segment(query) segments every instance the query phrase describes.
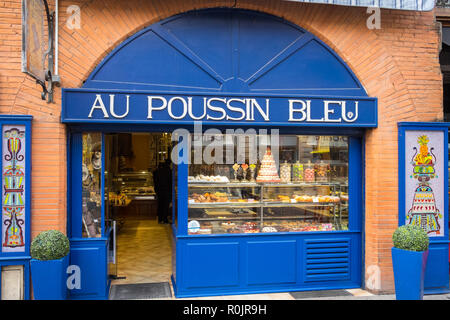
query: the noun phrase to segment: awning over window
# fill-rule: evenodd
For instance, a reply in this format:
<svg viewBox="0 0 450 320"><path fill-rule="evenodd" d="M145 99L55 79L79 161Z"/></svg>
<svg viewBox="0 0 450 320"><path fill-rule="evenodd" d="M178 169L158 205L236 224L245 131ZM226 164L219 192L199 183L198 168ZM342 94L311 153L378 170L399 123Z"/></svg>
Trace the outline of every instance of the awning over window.
<svg viewBox="0 0 450 320"><path fill-rule="evenodd" d="M340 5L351 6L372 7L376 7L388 9L408 10L421 11L429 11L433 9L435 5L435 0L286 0L291 1L313 3L327 4Z"/></svg>

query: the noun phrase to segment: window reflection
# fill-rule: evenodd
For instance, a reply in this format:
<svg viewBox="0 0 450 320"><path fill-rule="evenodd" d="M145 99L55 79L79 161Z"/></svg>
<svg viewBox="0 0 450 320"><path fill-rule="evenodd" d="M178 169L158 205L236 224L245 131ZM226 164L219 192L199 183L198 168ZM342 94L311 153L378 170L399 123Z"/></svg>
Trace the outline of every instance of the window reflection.
<svg viewBox="0 0 450 320"><path fill-rule="evenodd" d="M101 236L101 192L102 150L102 137L101 133L83 133L82 137L83 143L82 168L82 236L89 238Z"/></svg>

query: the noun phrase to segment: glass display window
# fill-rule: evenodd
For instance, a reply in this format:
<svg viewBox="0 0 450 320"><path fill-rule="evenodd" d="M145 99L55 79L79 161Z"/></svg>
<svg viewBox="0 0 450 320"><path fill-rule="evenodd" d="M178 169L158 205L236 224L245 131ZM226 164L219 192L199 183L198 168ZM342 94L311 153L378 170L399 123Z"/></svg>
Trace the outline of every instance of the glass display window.
<svg viewBox="0 0 450 320"><path fill-rule="evenodd" d="M188 197L189 217L190 225L188 228L188 234L229 233L237 233L255 231L259 231L261 188L257 183L232 183L224 184L190 183ZM196 229L197 221L199 225Z"/></svg>
<svg viewBox="0 0 450 320"><path fill-rule="evenodd" d="M331 136L283 135L279 136L279 146L269 146L260 142L264 137L256 136L257 148L260 155L256 161L249 160L249 155L255 152L253 146L249 146L250 138L243 142L235 137L228 138L223 135L220 139L224 141L232 141L234 159L230 162L229 154L224 155L223 160L219 163L194 163L189 165L188 189L188 234L255 233L325 231L348 230L348 158L348 138L344 136ZM215 159L222 159L220 155Z"/></svg>

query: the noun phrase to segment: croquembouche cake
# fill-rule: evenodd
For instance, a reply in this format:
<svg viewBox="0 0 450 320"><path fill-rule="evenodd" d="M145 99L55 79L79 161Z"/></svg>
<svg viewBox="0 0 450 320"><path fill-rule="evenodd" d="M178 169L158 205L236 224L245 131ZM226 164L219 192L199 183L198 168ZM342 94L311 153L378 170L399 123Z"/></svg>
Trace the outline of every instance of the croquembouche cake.
<svg viewBox="0 0 450 320"><path fill-rule="evenodd" d="M278 169L277 171L276 163L271 152L271 148L267 148L266 152L261 163L260 169L259 169L257 178L256 179L257 182L273 182L277 183L280 182L280 178L278 174Z"/></svg>

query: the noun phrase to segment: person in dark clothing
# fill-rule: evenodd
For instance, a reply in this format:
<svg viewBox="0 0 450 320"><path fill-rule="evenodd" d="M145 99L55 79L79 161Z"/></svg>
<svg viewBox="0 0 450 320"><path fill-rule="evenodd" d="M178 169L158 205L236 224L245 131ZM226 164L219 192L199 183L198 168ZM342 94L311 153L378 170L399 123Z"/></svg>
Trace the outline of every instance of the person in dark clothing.
<svg viewBox="0 0 450 320"><path fill-rule="evenodd" d="M157 212L158 218L158 223L169 223L168 219L169 215L169 207L172 200L172 171L170 167L170 159L168 159L164 162L159 164L158 168L153 172L154 187L157 196L158 206Z"/></svg>

